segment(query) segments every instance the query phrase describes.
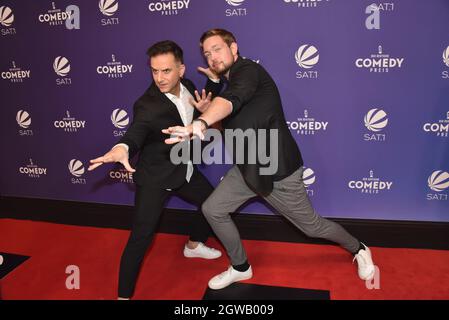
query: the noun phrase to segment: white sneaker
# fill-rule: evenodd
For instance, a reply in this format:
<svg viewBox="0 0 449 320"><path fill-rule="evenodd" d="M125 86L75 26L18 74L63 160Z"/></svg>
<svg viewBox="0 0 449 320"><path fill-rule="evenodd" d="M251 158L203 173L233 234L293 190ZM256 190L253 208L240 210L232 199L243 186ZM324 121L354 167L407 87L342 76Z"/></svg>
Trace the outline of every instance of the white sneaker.
<svg viewBox="0 0 449 320"><path fill-rule="evenodd" d="M208 284L209 288L217 290L224 288L235 282L250 279L253 275L251 265L249 269L243 272L236 271L231 265L227 270L211 279Z"/></svg>
<svg viewBox="0 0 449 320"><path fill-rule="evenodd" d="M185 244L183 253L185 257L190 258L195 258L214 259L218 258L222 255L221 251L208 247L202 243L200 241L195 249L192 249L188 248Z"/></svg>
<svg viewBox="0 0 449 320"><path fill-rule="evenodd" d="M358 267L358 274L361 279L366 281L369 280L373 279L373 278L375 274L375 267L372 258L371 252L369 248L365 245L362 243L365 249L360 250L354 257L353 262L357 259Z"/></svg>

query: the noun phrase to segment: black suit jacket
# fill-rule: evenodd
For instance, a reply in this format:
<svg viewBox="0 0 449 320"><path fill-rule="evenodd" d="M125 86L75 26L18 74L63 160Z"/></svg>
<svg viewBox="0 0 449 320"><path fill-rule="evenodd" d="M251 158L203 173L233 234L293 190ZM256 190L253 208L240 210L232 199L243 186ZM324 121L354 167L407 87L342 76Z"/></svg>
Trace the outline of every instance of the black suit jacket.
<svg viewBox="0 0 449 320"><path fill-rule="evenodd" d="M251 60L239 57L230 69L228 86L219 96L232 102L233 108L232 112L223 122L223 127L233 129L268 129L278 129L278 138L277 142L278 152L278 171L272 175L261 175L259 169L268 166L260 163L252 164L238 164L239 168L248 185L254 190L264 195L269 194L272 190L274 181L279 180L291 174L303 164L301 153L287 126L282 107L281 99L276 84L264 68ZM267 138L264 142L269 146L269 135L267 131ZM251 141L248 143L257 145L257 141ZM245 144L245 150L247 150L248 144Z"/></svg>
<svg viewBox="0 0 449 320"><path fill-rule="evenodd" d="M175 104L161 92L153 82L143 95L134 103L134 112L133 121L124 136L120 139L119 143L126 143L129 147L129 159L133 157L140 151L138 161L136 165L136 172L133 176L136 184L141 185L151 184L166 189L172 189L180 187L185 181L187 168L187 164L180 164L176 165L171 162L170 155L171 148L176 145L165 144L164 140L170 137L160 130L173 126L184 126L181 118ZM194 97L195 86L189 79L182 79L181 82ZM206 87L207 92L212 91L214 94L219 86L208 80ZM195 108L193 120L200 114Z"/></svg>

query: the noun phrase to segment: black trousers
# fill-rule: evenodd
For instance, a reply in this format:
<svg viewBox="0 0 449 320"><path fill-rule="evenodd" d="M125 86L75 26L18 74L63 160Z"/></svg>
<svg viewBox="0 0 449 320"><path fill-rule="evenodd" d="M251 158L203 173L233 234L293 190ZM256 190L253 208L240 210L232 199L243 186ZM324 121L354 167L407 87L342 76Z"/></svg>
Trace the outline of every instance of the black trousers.
<svg viewBox="0 0 449 320"><path fill-rule="evenodd" d="M119 276L118 297L128 298L132 296L143 259L148 247L152 240L159 220L167 199L171 195L176 195L184 200L198 206L198 213L191 222L191 226L190 241L205 242L211 233L211 230L201 211L201 205L209 196L213 192L213 187L205 177L195 168L194 172L188 184L187 182L178 189L170 191L152 186L137 186L135 197L135 211L131 233L121 258Z"/></svg>

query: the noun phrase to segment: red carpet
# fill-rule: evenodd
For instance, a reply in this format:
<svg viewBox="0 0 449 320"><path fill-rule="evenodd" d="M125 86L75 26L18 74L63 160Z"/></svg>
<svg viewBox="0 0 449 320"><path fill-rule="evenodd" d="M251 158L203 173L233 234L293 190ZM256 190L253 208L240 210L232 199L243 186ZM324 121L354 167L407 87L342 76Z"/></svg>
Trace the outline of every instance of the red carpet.
<svg viewBox="0 0 449 320"><path fill-rule="evenodd" d="M356 272L356 264L352 264L352 256L336 246L246 240L244 244L254 271L254 277L246 283L296 288L329 290L331 299L449 299L449 251L408 249L398 249L371 247L375 262L380 267L380 289L367 289L364 282L359 279ZM130 231L75 226L7 219L0 219L0 252L29 256L31 257L1 280L0 287L2 299L116 299L117 279L120 257ZM182 249L187 237L180 235L158 234L148 252L138 282L134 299L202 299L208 280L214 275L225 270L229 261L224 257L211 261L183 258ZM80 270L80 290L66 290L65 281L69 275L64 272L69 265L77 265ZM210 239L208 245L221 248L214 239Z"/></svg>

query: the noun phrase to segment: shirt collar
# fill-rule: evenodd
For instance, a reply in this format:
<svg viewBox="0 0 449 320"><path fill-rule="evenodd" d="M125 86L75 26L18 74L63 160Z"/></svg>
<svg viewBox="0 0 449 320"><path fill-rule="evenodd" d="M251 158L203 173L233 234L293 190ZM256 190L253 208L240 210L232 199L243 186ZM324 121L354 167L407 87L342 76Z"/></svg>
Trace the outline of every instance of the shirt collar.
<svg viewBox="0 0 449 320"><path fill-rule="evenodd" d="M184 94L186 89L182 83L180 83L180 95L179 99L183 99L182 98ZM177 96L170 93L165 93L165 94L169 99L173 101L178 98Z"/></svg>

